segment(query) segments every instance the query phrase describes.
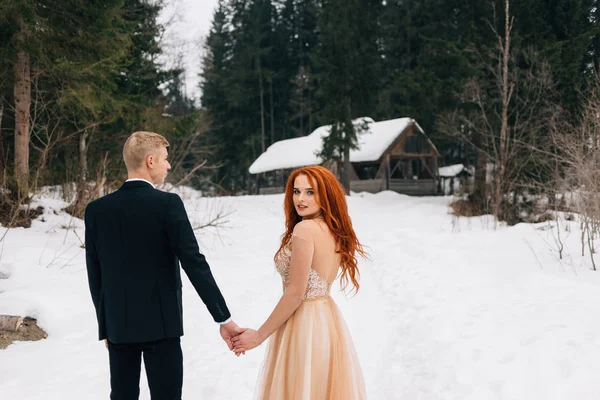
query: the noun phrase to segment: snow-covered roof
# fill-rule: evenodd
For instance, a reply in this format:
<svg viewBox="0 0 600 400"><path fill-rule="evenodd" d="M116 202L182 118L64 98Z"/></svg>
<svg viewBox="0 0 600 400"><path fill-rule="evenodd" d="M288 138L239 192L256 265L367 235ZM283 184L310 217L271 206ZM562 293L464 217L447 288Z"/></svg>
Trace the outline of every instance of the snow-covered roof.
<svg viewBox="0 0 600 400"><path fill-rule="evenodd" d="M324 161L316 155L322 150L323 138L330 134L331 125L325 125L318 128L307 136L284 140L274 143L262 154L256 159L249 169L250 174L255 174L274 170L296 168L309 165L320 164ZM377 122L367 117L352 121L356 125L367 122L368 129L359 133L358 139L358 149L350 151L350 162L360 162L377 161L389 147L407 127L413 124L423 133L419 125L411 118L402 118Z"/></svg>
<svg viewBox="0 0 600 400"><path fill-rule="evenodd" d="M440 177L454 177L458 175L462 172L465 171L470 174L470 172L465 168L463 164L454 164L456 165L452 165L438 168L438 172Z"/></svg>

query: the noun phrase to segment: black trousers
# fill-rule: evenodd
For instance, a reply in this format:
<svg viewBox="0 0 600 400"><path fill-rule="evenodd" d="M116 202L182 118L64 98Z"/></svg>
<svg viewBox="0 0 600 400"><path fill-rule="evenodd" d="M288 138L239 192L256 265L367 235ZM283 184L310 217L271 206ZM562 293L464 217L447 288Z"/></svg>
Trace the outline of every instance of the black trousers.
<svg viewBox="0 0 600 400"><path fill-rule="evenodd" d="M183 379L183 361L180 338L168 338L153 342L120 344L109 343L110 378L111 384L110 400L138 400L140 391L139 386L141 366L141 357L143 356L148 383L152 400L181 400Z"/></svg>

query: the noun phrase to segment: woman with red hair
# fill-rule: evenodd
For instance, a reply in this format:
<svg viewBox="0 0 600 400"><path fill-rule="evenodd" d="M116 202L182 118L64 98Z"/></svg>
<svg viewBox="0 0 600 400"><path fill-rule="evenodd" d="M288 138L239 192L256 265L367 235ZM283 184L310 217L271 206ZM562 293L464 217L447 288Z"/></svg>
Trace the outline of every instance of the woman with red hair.
<svg viewBox="0 0 600 400"><path fill-rule="evenodd" d="M257 398L263 400L366 400L366 390L356 351L344 320L338 308L329 294L331 286L339 273L344 288L350 283L357 292L359 286L356 254L366 255L354 231L348 212L344 190L331 172L320 166L309 166L293 171L286 185L284 205L286 220L286 230L274 259L276 267L282 278L284 293L268 319L257 331L248 329L232 340L234 352L238 355L259 345L271 336L257 390Z"/></svg>

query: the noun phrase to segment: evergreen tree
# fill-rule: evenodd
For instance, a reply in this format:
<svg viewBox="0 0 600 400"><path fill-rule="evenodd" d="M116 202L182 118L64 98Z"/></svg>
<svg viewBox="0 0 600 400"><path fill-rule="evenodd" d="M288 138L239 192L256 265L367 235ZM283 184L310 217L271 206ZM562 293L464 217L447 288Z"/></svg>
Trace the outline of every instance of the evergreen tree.
<svg viewBox="0 0 600 400"><path fill-rule="evenodd" d="M320 44L315 60L319 72L318 79L318 94L323 102L323 120L332 124L331 132L324 140L321 156L327 160L344 161L342 182L348 193L350 188L350 163L349 158L350 150L357 146L357 130L365 128L352 124L353 119L362 116L367 116L377 108L375 103L378 84L379 53L377 46L377 28L381 2L376 0L353 0L349 1L333 0L325 0L319 18L319 34Z"/></svg>
<svg viewBox="0 0 600 400"><path fill-rule="evenodd" d="M443 163L465 162L466 150L459 141L442 133L437 125L439 116L450 111L454 111L461 106L459 97L467 80L477 73L471 64L479 57L472 50L486 48L492 39L486 20L489 9L484 2L477 1L441 0L395 0L387 3L382 18L382 44L384 56L383 69L384 84L380 94L380 101L377 115L378 119L385 118L410 117L415 118L434 142L444 157Z"/></svg>
<svg viewBox="0 0 600 400"><path fill-rule="evenodd" d="M231 174L226 170L231 167L231 161L227 158L227 149L233 133L234 117L228 100L230 89L226 86L229 82L230 64L232 56L232 50L230 30L231 10L227 7L226 0L220 0L213 17L212 26L206 41L206 54L203 60L202 76L202 92L201 103L210 115L211 125L209 133L209 141L212 153L211 162L221 166L215 172L213 179L214 183L221 186L224 178Z"/></svg>
<svg viewBox="0 0 600 400"><path fill-rule="evenodd" d="M163 1L128 0L85 1L80 0L26 0L17 2L0 2L0 139L1 167L15 172L15 185L1 193L26 193L30 182L53 183L74 179L82 183L88 178L88 170L103 172L108 179L107 184L122 178L124 170L120 155L123 141L132 131L144 129L157 131L175 139L174 144L196 136L203 117L183 94L181 82L181 70L165 70L157 61L161 53L159 42L163 28L157 21ZM17 142L16 153L8 143L14 138ZM33 177L29 177L28 168L33 166ZM87 199L78 199L78 204L83 205Z"/></svg>
<svg viewBox="0 0 600 400"><path fill-rule="evenodd" d="M317 28L318 14L320 9L318 0L286 0L282 17L282 23L288 26L288 46L291 72L290 76L291 84L289 98L289 103L290 112L288 120L289 131L285 137L303 136L309 134L317 127L319 106L317 101L315 80L318 73L313 61L313 56L319 42Z"/></svg>
<svg viewBox="0 0 600 400"><path fill-rule="evenodd" d="M586 86L586 70L589 65L594 65L593 39L600 31L600 26L594 22L593 16L595 12L593 0L558 0L554 1L540 0L513 0L511 6L514 11L515 19L515 45L520 55L521 59L526 60L527 54L532 52L545 60L549 63L554 80L557 86L557 95L555 100L571 113L576 112L582 105L581 93ZM525 60L519 67L523 68L529 68Z"/></svg>
<svg viewBox="0 0 600 400"><path fill-rule="evenodd" d="M85 3L77 0L62 0L53 2L31 0L20 2L11 2L0 4L0 21L6 46L2 46L3 70L13 69L15 73L11 84L4 84L4 90L14 86L13 100L16 104L14 116L15 147L14 158L16 179L23 198L27 196L29 184L29 162L30 133L45 146L41 154L43 164L48 156L49 146L53 144L47 134L51 127L55 137L67 135L77 130L80 121L90 115L106 110L104 102L106 93L111 90L107 78L113 70L116 61L122 54L118 47L127 41L119 33L122 21L119 14L121 2L115 1ZM12 97L4 91L3 99Z"/></svg>
<svg viewBox="0 0 600 400"><path fill-rule="evenodd" d="M589 21L592 26L591 30L592 41L587 54L586 62L584 64L587 77L588 76L595 76L600 70L600 0L589 0Z"/></svg>
<svg viewBox="0 0 600 400"><path fill-rule="evenodd" d="M214 121L209 134L214 147L214 160L222 165L216 172L215 178L217 186L227 191L237 191L246 187L248 183L248 167L272 142L280 139L286 123L290 82L286 70L287 51L284 37L278 37L278 12L270 0L226 1L219 4L207 42L207 56L204 61L203 74L204 81L202 101Z"/></svg>

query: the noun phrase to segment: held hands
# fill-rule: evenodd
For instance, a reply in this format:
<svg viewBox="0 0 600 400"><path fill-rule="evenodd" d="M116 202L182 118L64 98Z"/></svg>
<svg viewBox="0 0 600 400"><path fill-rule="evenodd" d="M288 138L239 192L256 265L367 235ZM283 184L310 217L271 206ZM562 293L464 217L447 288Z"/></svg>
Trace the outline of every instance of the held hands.
<svg viewBox="0 0 600 400"><path fill-rule="evenodd" d="M245 355L246 351L253 349L259 346L267 338L263 338L259 332L255 330L246 328L241 328L234 322L233 321L220 326L220 334L223 339L230 349L234 352L236 356Z"/></svg>
<svg viewBox="0 0 600 400"><path fill-rule="evenodd" d="M223 339L228 346L230 350L233 350L233 345L231 340L234 336L238 335L244 331L240 328L235 322L231 321L228 323L220 326L220 334Z"/></svg>
<svg viewBox="0 0 600 400"><path fill-rule="evenodd" d="M240 327L241 333L231 339L233 346L233 352L238 356L241 354L245 354L245 350L246 351L253 349L259 346L266 339L262 337L259 331L247 328L241 329Z"/></svg>

